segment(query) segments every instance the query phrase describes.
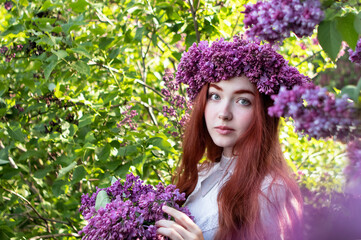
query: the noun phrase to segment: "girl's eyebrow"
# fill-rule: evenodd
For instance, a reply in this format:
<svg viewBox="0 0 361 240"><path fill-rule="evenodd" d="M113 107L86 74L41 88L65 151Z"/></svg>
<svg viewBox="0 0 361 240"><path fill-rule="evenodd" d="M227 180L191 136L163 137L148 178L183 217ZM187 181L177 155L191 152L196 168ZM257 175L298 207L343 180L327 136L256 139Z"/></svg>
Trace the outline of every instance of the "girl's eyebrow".
<svg viewBox="0 0 361 240"><path fill-rule="evenodd" d="M239 94L248 93L252 95L256 95L255 94L253 91L246 89L242 89L235 91L234 94ZM211 82L210 87L212 87L220 91L223 91L223 89L219 86L215 84L212 84Z"/></svg>
<svg viewBox="0 0 361 240"><path fill-rule="evenodd" d="M223 91L223 89L217 85L212 83L211 83L209 87L212 87L217 89L218 90Z"/></svg>
<svg viewBox="0 0 361 240"><path fill-rule="evenodd" d="M240 94L247 93L253 95L255 95L253 91L244 89L240 89L242 90L238 90L233 93L236 94Z"/></svg>

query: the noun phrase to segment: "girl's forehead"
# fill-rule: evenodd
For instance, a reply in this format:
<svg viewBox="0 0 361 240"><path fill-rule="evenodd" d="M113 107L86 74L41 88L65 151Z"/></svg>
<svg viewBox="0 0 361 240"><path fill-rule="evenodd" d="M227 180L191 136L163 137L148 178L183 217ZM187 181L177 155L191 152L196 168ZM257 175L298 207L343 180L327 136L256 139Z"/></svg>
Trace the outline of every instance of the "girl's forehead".
<svg viewBox="0 0 361 240"><path fill-rule="evenodd" d="M228 80L222 80L218 82L214 83L211 83L210 86L219 90L224 90L224 89L236 91L241 90L246 90L250 91L254 93L257 91L255 84L251 83L247 77L245 76L241 76L239 77L235 77Z"/></svg>

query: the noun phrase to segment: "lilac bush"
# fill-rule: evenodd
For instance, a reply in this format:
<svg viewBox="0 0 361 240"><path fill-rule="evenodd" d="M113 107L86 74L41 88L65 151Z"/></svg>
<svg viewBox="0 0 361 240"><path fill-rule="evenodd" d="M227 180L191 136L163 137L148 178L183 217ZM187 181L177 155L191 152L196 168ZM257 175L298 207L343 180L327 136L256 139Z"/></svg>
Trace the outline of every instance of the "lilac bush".
<svg viewBox="0 0 361 240"><path fill-rule="evenodd" d="M299 0L272 0L270 1L259 1L254 4L250 4L246 5L244 23L246 28L248 28L246 35L252 39L256 39L269 41L271 43L280 42L290 36L290 32L292 31L299 37L308 36L312 35L314 27L323 19L324 15L319 0L307 0L303 1Z"/></svg>
<svg viewBox="0 0 361 240"><path fill-rule="evenodd" d="M132 174L128 174L124 182L120 180L117 181L109 187L104 189L97 188L96 192L89 196L89 194L83 194L81 201L81 206L79 210L88 224L78 234L83 235L82 239L104 239L108 240L117 239L167 239L156 234L155 222L161 219L172 219L162 211L162 206L166 205L182 211L193 219L187 208L180 207L177 202L185 200L185 194L180 192L174 185L165 186L160 183L155 187L144 183L139 177ZM97 202L104 200L107 204L97 209Z"/></svg>
<svg viewBox="0 0 361 240"><path fill-rule="evenodd" d="M329 92L324 88L310 84L307 86L296 86L291 90L282 87L278 95L273 95L274 105L267 110L271 116L284 117L290 117L294 120L296 131L314 138L318 139L322 138L335 137L336 140L345 141L351 140L360 135L359 134L359 126L360 122L357 118L357 109L352 102L348 101L347 95L345 95L341 98L336 98L335 95Z"/></svg>
<svg viewBox="0 0 361 240"><path fill-rule="evenodd" d="M360 38L357 43L355 51L354 51L351 49L349 49L349 53L350 55L349 60L354 63L361 64L361 38Z"/></svg>

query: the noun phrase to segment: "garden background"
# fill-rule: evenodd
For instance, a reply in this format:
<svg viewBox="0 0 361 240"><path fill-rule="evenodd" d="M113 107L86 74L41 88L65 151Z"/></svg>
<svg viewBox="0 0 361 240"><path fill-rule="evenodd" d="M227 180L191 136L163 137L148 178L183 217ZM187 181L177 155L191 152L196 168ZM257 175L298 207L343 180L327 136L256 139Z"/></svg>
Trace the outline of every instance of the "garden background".
<svg viewBox="0 0 361 240"><path fill-rule="evenodd" d="M182 54L195 42L206 40L211 41L221 37L230 41L234 35L245 33L245 4L257 1L171 0L68 1L48 0L20 0L6 1L0 0L0 239L67 239L79 238L78 231L87 224L78 211L82 194L94 192L96 187L108 187L115 178L124 178L130 171L152 185L161 182L169 185L174 170L181 155L181 134L190 107L184 99L186 91L183 86L178 86L171 80ZM279 53L301 72L337 96L347 94L350 101L360 110L361 65L350 62L348 48L355 50L357 41L361 35L361 3L356 0L342 1L322 0L322 9L324 16L321 22L315 26L311 36L298 37L293 33L276 46ZM318 234L331 233L337 221L346 223L356 210L348 204L355 199L357 188L345 193L345 185L351 178L344 170L350 163L346 149L346 142L335 141L332 137L315 139L295 132L292 119L282 120L281 141L285 156L304 194L306 217L315 221L304 230L308 239ZM344 236L361 236L360 231L340 229ZM356 172L352 179L360 179L360 171Z"/></svg>

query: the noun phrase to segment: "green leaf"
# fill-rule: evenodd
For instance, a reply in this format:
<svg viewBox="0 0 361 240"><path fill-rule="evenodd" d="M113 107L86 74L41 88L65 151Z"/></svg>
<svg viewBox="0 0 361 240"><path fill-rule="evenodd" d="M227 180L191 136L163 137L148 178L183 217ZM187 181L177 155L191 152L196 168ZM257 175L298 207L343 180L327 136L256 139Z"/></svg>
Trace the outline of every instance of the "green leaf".
<svg viewBox="0 0 361 240"><path fill-rule="evenodd" d="M78 126L74 124L70 124L70 126L68 130L69 130L69 136L72 137L75 135L78 130Z"/></svg>
<svg viewBox="0 0 361 240"><path fill-rule="evenodd" d="M129 171L129 169L132 165L132 163L131 162L127 162L126 164L119 166L117 170L114 173L115 175L121 177L119 178L124 178Z"/></svg>
<svg viewBox="0 0 361 240"><path fill-rule="evenodd" d="M39 45L45 44L50 46L53 47L56 43L54 39L53 37L52 39L52 36L49 37L45 35L44 36L40 38L40 39L35 42Z"/></svg>
<svg viewBox="0 0 361 240"><path fill-rule="evenodd" d="M49 79L50 75L57 64L57 61L52 61L45 67L44 71L45 79L47 80Z"/></svg>
<svg viewBox="0 0 361 240"><path fill-rule="evenodd" d="M22 134L22 129L20 125L20 124L15 125L17 126L12 126L6 127L7 131L9 135L13 140L21 142L25 142L25 138L26 136L23 132Z"/></svg>
<svg viewBox="0 0 361 240"><path fill-rule="evenodd" d="M78 1L71 3L70 6L73 10L74 12L81 13L85 12L86 8L89 4L90 3L88 3L84 0L78 0Z"/></svg>
<svg viewBox="0 0 361 240"><path fill-rule="evenodd" d="M0 225L0 239L9 239L15 236L14 235L13 229L6 225Z"/></svg>
<svg viewBox="0 0 361 240"><path fill-rule="evenodd" d="M70 49L74 52L84 56L90 59L92 58L91 55L84 47L80 46L76 48L74 48Z"/></svg>
<svg viewBox="0 0 361 240"><path fill-rule="evenodd" d="M174 34L170 44L174 44L181 40L181 35L179 34Z"/></svg>
<svg viewBox="0 0 361 240"><path fill-rule="evenodd" d="M53 5L50 0L46 0L42 5L40 10L43 11L44 11L53 6Z"/></svg>
<svg viewBox="0 0 361 240"><path fill-rule="evenodd" d="M323 49L334 62L339 52L341 46L342 38L341 34L338 31L336 27L336 21L334 20L332 21L323 21L319 24L318 29L318 40L320 44Z"/></svg>
<svg viewBox="0 0 361 240"><path fill-rule="evenodd" d="M189 47L190 46L197 41L197 38L195 34L187 34L185 41L187 46Z"/></svg>
<svg viewBox="0 0 361 240"><path fill-rule="evenodd" d="M358 94L356 86L352 85L347 85L341 89L341 95L344 95L345 94L354 101L357 102L358 98Z"/></svg>
<svg viewBox="0 0 361 240"><path fill-rule="evenodd" d="M61 178L74 168L77 164L76 162L73 162L66 167L59 170L59 173L57 178L59 179Z"/></svg>
<svg viewBox="0 0 361 240"><path fill-rule="evenodd" d="M100 191L99 191L97 196L96 199L95 206L95 210L97 211L101 208L105 208L105 207L109 202L110 204L110 200L109 197L106 192L107 191L102 190Z"/></svg>
<svg viewBox="0 0 361 240"><path fill-rule="evenodd" d="M34 172L34 177L40 179L44 178L52 169L52 168L53 167L49 166L43 169L39 170L38 170Z"/></svg>
<svg viewBox="0 0 361 240"><path fill-rule="evenodd" d="M113 176L112 175L111 181L111 185L112 185L119 180Z"/></svg>
<svg viewBox="0 0 361 240"><path fill-rule="evenodd" d="M160 137L154 137L152 138L151 138L147 141L148 145L152 145L157 147L162 150L167 152L171 151L172 148L170 143L164 139Z"/></svg>
<svg viewBox="0 0 361 240"><path fill-rule="evenodd" d="M103 148L101 152L97 155L100 161L106 161L109 157L111 149L111 145L110 144L106 144Z"/></svg>
<svg viewBox="0 0 361 240"><path fill-rule="evenodd" d="M355 50L358 38L358 34L355 29L353 25L354 21L355 21L356 15L352 13L349 13L345 15L336 19L337 23L337 30L341 33L342 39L348 43L349 47L350 47L354 50Z"/></svg>
<svg viewBox="0 0 361 240"><path fill-rule="evenodd" d="M108 57L109 59L113 59L117 57L118 56L120 52L120 48L117 47L117 48L111 50L111 51Z"/></svg>
<svg viewBox="0 0 361 240"><path fill-rule="evenodd" d="M90 76L90 67L87 65L88 64L82 61L78 61L73 64L72 63L72 68L78 72L78 73L83 74L88 76L89 74Z"/></svg>
<svg viewBox="0 0 361 240"><path fill-rule="evenodd" d="M73 175L72 182L75 183L80 181L85 177L87 172L86 171L84 167L85 166L79 165L81 166L76 167L73 173Z"/></svg>
<svg viewBox="0 0 361 240"><path fill-rule="evenodd" d="M91 124L93 120L93 115L84 115L79 121L78 127L81 128L83 127Z"/></svg>
<svg viewBox="0 0 361 240"><path fill-rule="evenodd" d="M51 48L51 52L55 54L57 56L59 60L62 59L63 59L68 56L68 53L66 51L62 50L56 51L52 49Z"/></svg>
<svg viewBox="0 0 361 240"><path fill-rule="evenodd" d="M193 0L193 7L195 11L197 11L199 3L199 0Z"/></svg>
<svg viewBox="0 0 361 240"><path fill-rule="evenodd" d="M99 48L105 50L107 46L113 42L114 40L114 38L110 38L104 37L100 39L99 44Z"/></svg>
<svg viewBox="0 0 361 240"><path fill-rule="evenodd" d="M0 165L3 165L9 163L9 161L7 160L0 159Z"/></svg>
<svg viewBox="0 0 361 240"><path fill-rule="evenodd" d="M142 39L144 27L141 27L137 28L135 35L134 40L139 41L143 40Z"/></svg>
<svg viewBox="0 0 361 240"><path fill-rule="evenodd" d="M154 46L157 46L157 40L158 38L156 33L152 34L152 42Z"/></svg>
<svg viewBox="0 0 361 240"><path fill-rule="evenodd" d="M121 157L123 157L129 155L130 155L137 152L138 150L137 151L137 146L135 145L128 145L130 146L121 147L118 149L118 153L117 155Z"/></svg>
<svg viewBox="0 0 361 240"><path fill-rule="evenodd" d="M22 24L18 24L16 25L12 25L6 30L1 34L0 35L1 36L5 36L11 34L17 34L23 31L24 30L24 26Z"/></svg>
<svg viewBox="0 0 361 240"><path fill-rule="evenodd" d="M60 195L64 193L64 184L65 186L67 182L63 180L59 180L55 181L52 187L52 191L55 197L59 197Z"/></svg>
<svg viewBox="0 0 361 240"><path fill-rule="evenodd" d="M359 34L361 34L361 12L359 13L355 16L354 25L353 23L356 32Z"/></svg>

